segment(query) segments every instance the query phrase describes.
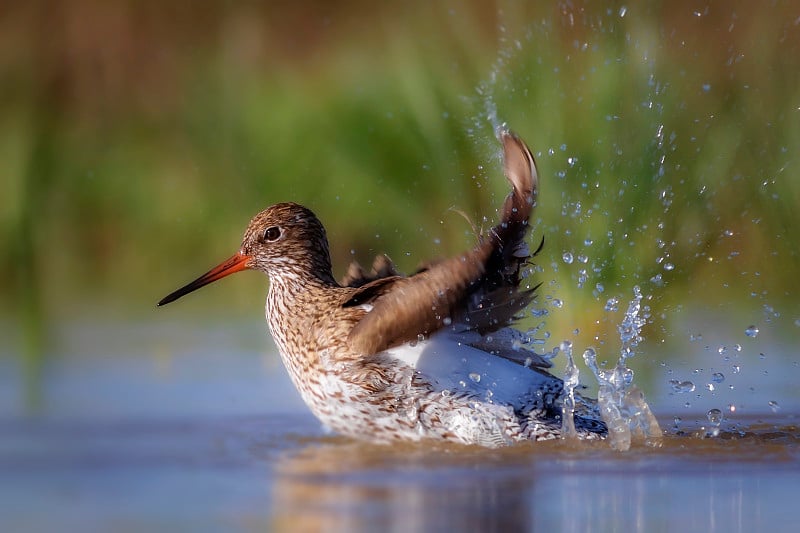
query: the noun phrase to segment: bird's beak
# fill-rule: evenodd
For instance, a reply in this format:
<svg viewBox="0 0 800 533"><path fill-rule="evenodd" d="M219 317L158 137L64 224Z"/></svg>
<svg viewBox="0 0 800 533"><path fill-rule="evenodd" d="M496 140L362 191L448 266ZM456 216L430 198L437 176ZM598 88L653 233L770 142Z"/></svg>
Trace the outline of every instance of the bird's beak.
<svg viewBox="0 0 800 533"><path fill-rule="evenodd" d="M234 273L244 270L248 268L248 262L252 256L239 252L190 283L179 289L171 293L158 302L157 306L162 306L167 304L210 283Z"/></svg>

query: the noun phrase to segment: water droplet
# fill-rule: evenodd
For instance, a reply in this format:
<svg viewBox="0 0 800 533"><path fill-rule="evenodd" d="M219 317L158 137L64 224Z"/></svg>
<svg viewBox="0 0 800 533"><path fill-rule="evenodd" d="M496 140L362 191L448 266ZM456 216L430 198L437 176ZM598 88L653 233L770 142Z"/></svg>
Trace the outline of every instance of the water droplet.
<svg viewBox="0 0 800 533"><path fill-rule="evenodd" d="M602 293L604 292L604 288L603 284L599 283L597 283L595 287L595 288L598 293ZM608 310L607 308L606 310Z"/></svg>
<svg viewBox="0 0 800 533"><path fill-rule="evenodd" d="M745 329L745 335L751 338L756 338L759 333L759 329L754 325L751 325Z"/></svg>
<svg viewBox="0 0 800 533"><path fill-rule="evenodd" d="M712 383L707 383L706 386L707 390L711 391L709 392L714 392L715 388L714 384Z"/></svg>
<svg viewBox="0 0 800 533"><path fill-rule="evenodd" d="M467 387L466 386L466 382L464 380L460 380L459 383L459 385L463 388Z"/></svg>
<svg viewBox="0 0 800 533"><path fill-rule="evenodd" d="M479 373L473 372L474 373L470 373L469 376L470 380L474 382L475 383L479 383L481 379L481 375Z"/></svg>
<svg viewBox="0 0 800 533"><path fill-rule="evenodd" d="M691 381L669 380L669 383L675 393L684 393L693 392L696 388L694 383Z"/></svg>
<svg viewBox="0 0 800 533"><path fill-rule="evenodd" d="M586 246L590 246L593 244L593 240L588 238L584 240L584 245ZM800 319L797 321L800 322ZM800 325L799 323L798 325Z"/></svg>
<svg viewBox="0 0 800 533"><path fill-rule="evenodd" d="M571 264L573 261L573 255L569 252L563 252L562 257L563 261L567 264Z"/></svg>
<svg viewBox="0 0 800 533"><path fill-rule="evenodd" d="M552 306L557 308L561 308L563 307L563 303L562 300L558 299L553 299L551 303Z"/></svg>
<svg viewBox="0 0 800 533"><path fill-rule="evenodd" d="M673 420L675 427L678 427L679 425L682 421L681 417L675 416L673 419Z"/></svg>
<svg viewBox="0 0 800 533"><path fill-rule="evenodd" d="M578 288L582 288L584 283L588 280L588 275L586 269L581 269L579 270L578 283Z"/></svg>
<svg viewBox="0 0 800 533"><path fill-rule="evenodd" d="M586 255L582 254L581 254L577 256L577 260L581 263L585 264L588 263L588 258Z"/></svg>
<svg viewBox="0 0 800 533"><path fill-rule="evenodd" d="M724 355L727 351L727 347L722 345L720 346L719 346L717 350L720 355Z"/></svg>
<svg viewBox="0 0 800 533"><path fill-rule="evenodd" d="M773 412L776 413L780 410L780 406L779 406L778 402L773 400L774 401L769 401L768 404Z"/></svg>
<svg viewBox="0 0 800 533"><path fill-rule="evenodd" d="M713 373L711 378L713 382L718 384L724 382L725 378L724 374L719 372L714 372L716 373Z"/></svg>
<svg viewBox="0 0 800 533"><path fill-rule="evenodd" d="M715 408L707 411L707 418L711 424L718 427L723 420L723 414L721 410Z"/></svg>
<svg viewBox="0 0 800 533"><path fill-rule="evenodd" d="M668 262L666 263L665 263L663 268L667 271L671 271L675 269L674 264Z"/></svg>
<svg viewBox="0 0 800 533"><path fill-rule="evenodd" d="M736 352L741 352L742 350L742 346L738 343L734 345L733 348Z"/></svg>
<svg viewBox="0 0 800 533"><path fill-rule="evenodd" d="M735 375L736 374L740 373L740 366L738 365L733 365L732 367L732 371Z"/></svg>
<svg viewBox="0 0 800 533"><path fill-rule="evenodd" d="M585 350L583 354L584 361L586 361L589 365L589 361L594 362L596 359L596 353L595 349L590 347Z"/></svg>
<svg viewBox="0 0 800 533"><path fill-rule="evenodd" d="M634 371L631 369L627 368L623 371L622 375L623 381L626 385L628 385L632 384L634 376Z"/></svg>
<svg viewBox="0 0 800 533"><path fill-rule="evenodd" d="M443 325L448 326L452 324L452 319L449 317L445 317L443 320Z"/></svg>

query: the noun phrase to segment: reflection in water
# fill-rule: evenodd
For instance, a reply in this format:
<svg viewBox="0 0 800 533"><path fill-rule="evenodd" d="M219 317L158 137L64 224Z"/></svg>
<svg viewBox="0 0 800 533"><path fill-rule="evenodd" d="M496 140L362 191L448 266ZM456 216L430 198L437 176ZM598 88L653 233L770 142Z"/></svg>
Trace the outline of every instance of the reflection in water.
<svg viewBox="0 0 800 533"><path fill-rule="evenodd" d="M288 452L277 462L270 523L275 530L357 531L362 530L524 530L582 531L671 530L750 531L769 525L773 528L787 528L794 518L786 500L800 481L797 428L790 427L747 434L730 432L717 439L701 439L688 435L666 437L664 449L638 447L623 455L608 449L607 445L555 442L490 451L459 447L373 446L336 440L307 445L299 451Z"/></svg>
<svg viewBox="0 0 800 533"><path fill-rule="evenodd" d="M271 414L254 416L185 417L125 416L115 420L13 419L0 415L0 522L2 531L112 531L236 530L315 531L424 531L428 530L545 531L792 531L797 517L795 502L800 480L800 433L793 418L783 418L783 425L750 423L742 434L726 427L717 438L699 439L700 430L665 437L662 448L635 446L626 453L613 452L606 443L545 442L498 450L432 445L375 446L322 436L312 416Z"/></svg>
<svg viewBox="0 0 800 533"><path fill-rule="evenodd" d="M278 530L388 531L395 530L414 531L447 529L464 530L528 530L531 525L531 512L526 491L532 483L523 475L495 470L494 466L478 459L478 451L456 450L455 455L439 450L430 455L422 447L404 446L399 449L355 443L335 443L309 446L299 452L289 454L278 466L273 501L273 526ZM470 465L472 452L476 461Z"/></svg>

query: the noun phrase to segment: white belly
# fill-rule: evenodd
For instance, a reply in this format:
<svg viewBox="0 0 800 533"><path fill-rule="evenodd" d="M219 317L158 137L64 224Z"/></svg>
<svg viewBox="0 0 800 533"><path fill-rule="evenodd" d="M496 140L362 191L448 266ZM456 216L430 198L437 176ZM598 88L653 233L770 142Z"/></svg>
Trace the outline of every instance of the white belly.
<svg viewBox="0 0 800 533"><path fill-rule="evenodd" d="M459 342L451 331L442 331L427 340L412 344L407 344L388 350L388 354L410 365L427 378L436 389L466 392L486 401L521 407L548 391L561 391L561 380L543 372L534 370Z"/></svg>

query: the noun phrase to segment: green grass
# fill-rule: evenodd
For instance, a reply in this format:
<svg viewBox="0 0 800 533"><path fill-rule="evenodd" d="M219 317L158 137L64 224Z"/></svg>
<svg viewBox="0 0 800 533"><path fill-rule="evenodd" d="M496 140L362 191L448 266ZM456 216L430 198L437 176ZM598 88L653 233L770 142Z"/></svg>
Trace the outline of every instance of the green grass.
<svg viewBox="0 0 800 533"><path fill-rule="evenodd" d="M486 227L505 192L486 102L529 142L537 156L543 183L534 238L547 237L538 278L546 281L541 306L554 296L566 302L547 322L557 336L578 327L614 339L614 320L598 319L608 296L630 299L633 285L641 284L659 313L694 301L779 306L792 321L798 312L793 284L800 268L793 210L800 202L796 155L800 140L800 38L791 1L767 7L743 2L711 7L699 17L684 3L628 8L557 8L504 1L495 6L421 2L407 9L347 3L335 8L272 8L211 2L202 10L113 1L101 7L77 3L66 12L48 10L45 6L16 5L0 21L0 66L4 84L0 106L0 155L5 163L2 181L2 290L7 313L23 309L27 321L53 320L95 303L132 313L147 313L162 295L234 251L248 218L271 203L293 199L315 209L328 227L338 274L354 256L364 263L385 250L407 271L426 258L457 252L472 241L471 227L449 208L458 207ZM207 297L231 307L251 305L254 283L236 283ZM564 251L589 258L567 265L560 259ZM583 267L589 277L581 289L577 282ZM661 273L663 284L649 281Z"/></svg>

